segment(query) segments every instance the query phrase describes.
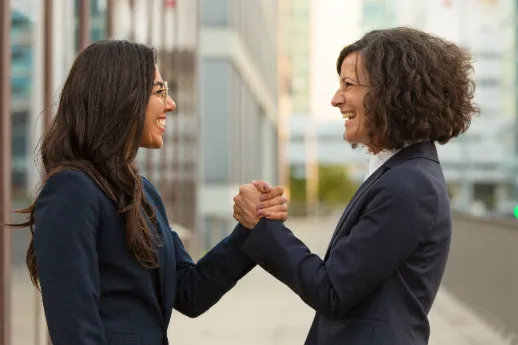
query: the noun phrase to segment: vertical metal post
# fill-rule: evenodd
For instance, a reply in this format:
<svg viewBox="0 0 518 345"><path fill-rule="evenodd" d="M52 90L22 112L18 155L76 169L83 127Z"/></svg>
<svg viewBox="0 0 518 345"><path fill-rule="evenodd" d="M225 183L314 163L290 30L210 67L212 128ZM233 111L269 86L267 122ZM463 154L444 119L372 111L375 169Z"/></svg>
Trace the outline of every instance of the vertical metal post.
<svg viewBox="0 0 518 345"><path fill-rule="evenodd" d="M131 24L130 27L131 27L130 32L130 41L135 41L136 39L136 29L135 31L136 23L136 19L135 4L135 0L129 0Z"/></svg>
<svg viewBox="0 0 518 345"><path fill-rule="evenodd" d="M44 35L43 47L44 55L43 68L44 72L43 81L44 98L43 102L45 111L44 115L43 132L44 134L48 132L51 126L53 115L53 72L54 74L53 65L53 19L54 5L53 0L45 0L44 7ZM39 306L39 301L35 301L38 303L38 312L37 319L41 318L41 309ZM50 337L47 332L47 343L51 345ZM39 341L39 333L37 330L37 341Z"/></svg>
<svg viewBox="0 0 518 345"><path fill-rule="evenodd" d="M90 43L90 0L79 0L79 51L81 51L87 47Z"/></svg>
<svg viewBox="0 0 518 345"><path fill-rule="evenodd" d="M180 182L183 164L180 158L180 153L182 149L180 137L180 128L183 110L182 109L173 117L174 121L173 134L173 142L172 146L173 154L173 176L172 187L170 190L174 191L175 195L173 205L175 212L179 217L178 222L185 227L185 215L183 211L183 205L182 198L183 190ZM174 78L176 78L176 86L177 94L179 95L183 86L181 82L183 78L183 66L179 66L182 60L180 54L179 41L178 43L179 36L178 34L179 26L178 1L176 1L172 9L173 17L173 33L174 41L172 49L172 61L174 74ZM185 99L181 99L181 103L186 104ZM182 96L185 94L184 91Z"/></svg>
<svg viewBox="0 0 518 345"><path fill-rule="evenodd" d="M44 55L44 85L43 89L44 95L44 107L45 111L44 116L44 133L46 133L50 127L52 120L52 116L53 112L52 108L53 90L52 80L53 74L53 0L45 0L44 9L44 41L43 45Z"/></svg>
<svg viewBox="0 0 518 345"><path fill-rule="evenodd" d="M116 0L107 0L106 22L106 34L107 38L111 39L114 35L114 1Z"/></svg>
<svg viewBox="0 0 518 345"><path fill-rule="evenodd" d="M11 45L9 37L11 26L11 22L10 1L4 0L0 2L0 78L1 82L0 93L0 204L0 228L1 232L0 237L0 278L2 281L0 283L0 344L11 344L11 307L10 302L11 298L10 294L11 274L10 270L11 266L11 240L9 230L2 225L10 221L11 201L11 136L12 132L11 123L11 111L10 107L11 97Z"/></svg>
<svg viewBox="0 0 518 345"><path fill-rule="evenodd" d="M173 209L174 211L175 196L177 191L172 188L169 184L172 180L171 175L175 175L174 166L171 170L169 166L170 162L169 156L172 150L174 153L175 148L171 146L174 140L169 135L170 131L166 131L164 134L164 145L161 150L160 154L162 158L160 161L159 176L159 184L166 194L166 210L170 215ZM160 1L161 11L161 30L159 48L161 52L160 56L162 68L165 78L171 78L171 72L172 58L174 53L169 51L168 42L164 39L170 35L168 35L167 16L168 9L166 1ZM167 121L170 121L174 129L175 124L174 117ZM170 93L173 89L174 82L170 82Z"/></svg>
<svg viewBox="0 0 518 345"><path fill-rule="evenodd" d="M153 2L147 6L148 12L148 16L147 41L149 46L153 46L153 28L154 14L156 13L155 8L155 3L157 2ZM145 167L146 173L150 178L152 173L153 167L153 150L145 150Z"/></svg>

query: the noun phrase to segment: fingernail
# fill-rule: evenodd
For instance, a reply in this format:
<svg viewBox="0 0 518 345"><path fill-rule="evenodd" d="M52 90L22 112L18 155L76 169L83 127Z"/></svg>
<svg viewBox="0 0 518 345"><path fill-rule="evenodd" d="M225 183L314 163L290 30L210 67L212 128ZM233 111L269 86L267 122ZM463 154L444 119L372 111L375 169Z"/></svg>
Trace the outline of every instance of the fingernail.
<svg viewBox="0 0 518 345"><path fill-rule="evenodd" d="M263 212L264 211L258 211L257 214L260 218L261 217L264 215Z"/></svg>
<svg viewBox="0 0 518 345"><path fill-rule="evenodd" d="M260 196L260 201L265 201L267 199L267 195L264 194Z"/></svg>
<svg viewBox="0 0 518 345"><path fill-rule="evenodd" d="M263 208L263 205L262 204L258 204L256 209L259 210Z"/></svg>
<svg viewBox="0 0 518 345"><path fill-rule="evenodd" d="M256 180L252 180L252 183L256 183L258 181Z"/></svg>
<svg viewBox="0 0 518 345"><path fill-rule="evenodd" d="M272 188L271 187L270 185L266 183L264 186L267 191L268 191Z"/></svg>

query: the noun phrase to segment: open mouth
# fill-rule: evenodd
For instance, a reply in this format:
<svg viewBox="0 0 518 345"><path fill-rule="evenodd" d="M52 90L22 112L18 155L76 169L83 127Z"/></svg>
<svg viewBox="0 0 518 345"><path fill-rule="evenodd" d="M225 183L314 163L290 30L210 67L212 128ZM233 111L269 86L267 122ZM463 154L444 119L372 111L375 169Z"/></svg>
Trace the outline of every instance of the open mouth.
<svg viewBox="0 0 518 345"><path fill-rule="evenodd" d="M343 112L342 115L343 113L343 118L346 119L351 120L355 118L356 117L356 113L354 112Z"/></svg>
<svg viewBox="0 0 518 345"><path fill-rule="evenodd" d="M166 126L166 120L164 119L158 119L155 123L160 129L165 130Z"/></svg>

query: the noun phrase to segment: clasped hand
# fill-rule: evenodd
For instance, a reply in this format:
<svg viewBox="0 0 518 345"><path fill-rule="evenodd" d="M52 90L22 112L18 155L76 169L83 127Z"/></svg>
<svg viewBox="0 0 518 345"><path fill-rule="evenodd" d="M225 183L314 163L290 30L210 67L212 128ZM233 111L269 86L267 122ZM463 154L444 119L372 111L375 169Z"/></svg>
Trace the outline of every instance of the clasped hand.
<svg viewBox="0 0 518 345"><path fill-rule="evenodd" d="M236 220L246 228L253 229L262 217L269 219L278 220L284 222L288 217L288 212L287 199L283 196L284 190L280 185L272 188L265 181L252 181L252 183L240 186L239 194L234 197L233 216Z"/></svg>

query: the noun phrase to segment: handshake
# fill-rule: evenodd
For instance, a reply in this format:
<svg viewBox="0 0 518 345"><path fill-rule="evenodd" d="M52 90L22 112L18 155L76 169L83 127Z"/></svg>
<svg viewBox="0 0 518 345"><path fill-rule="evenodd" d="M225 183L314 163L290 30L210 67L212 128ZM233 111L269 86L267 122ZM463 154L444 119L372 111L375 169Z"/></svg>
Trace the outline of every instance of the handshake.
<svg viewBox="0 0 518 345"><path fill-rule="evenodd" d="M252 181L252 183L240 186L239 190L239 194L234 197L233 216L241 225L248 229L253 229L262 217L269 219L276 220L283 222L288 219L288 212L287 199L283 196L284 190L280 185L272 188L265 181Z"/></svg>

